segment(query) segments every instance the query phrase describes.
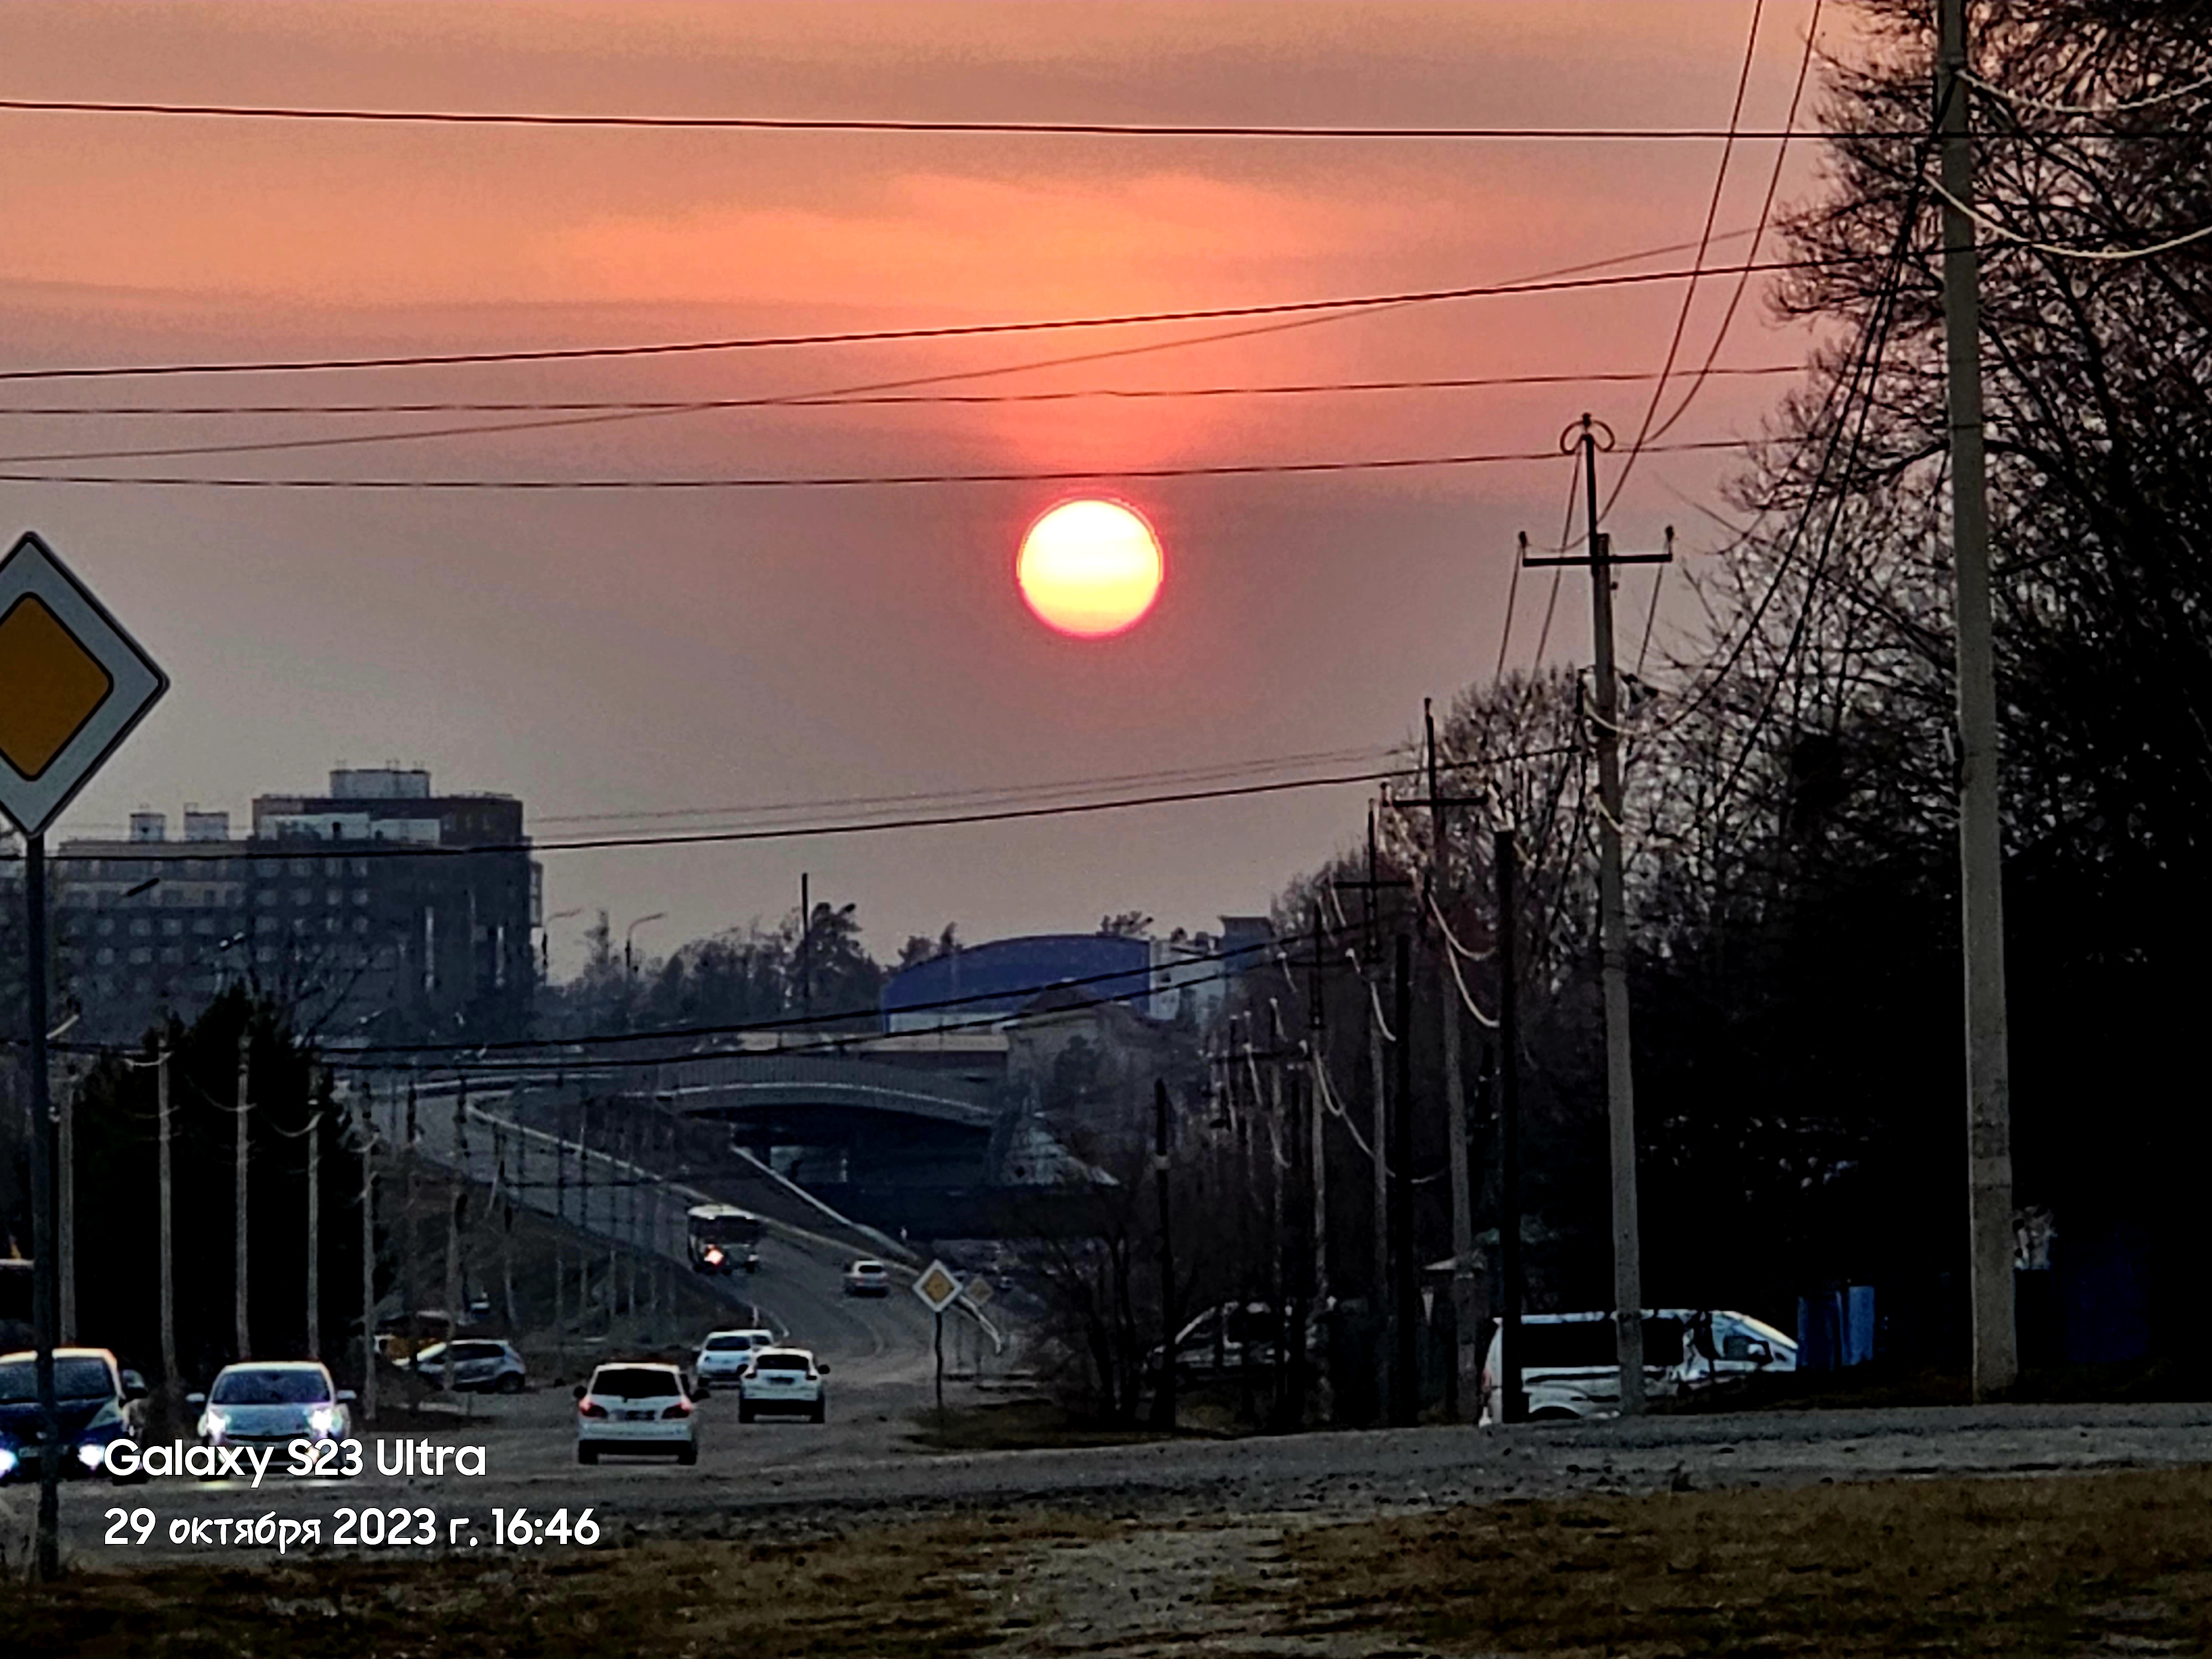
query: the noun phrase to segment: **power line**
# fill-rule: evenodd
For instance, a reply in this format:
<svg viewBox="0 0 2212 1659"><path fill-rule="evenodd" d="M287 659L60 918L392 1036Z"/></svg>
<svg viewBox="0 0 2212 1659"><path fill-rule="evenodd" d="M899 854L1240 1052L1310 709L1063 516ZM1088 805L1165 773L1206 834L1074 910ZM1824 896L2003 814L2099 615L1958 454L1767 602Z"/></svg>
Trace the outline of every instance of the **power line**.
<svg viewBox="0 0 2212 1659"><path fill-rule="evenodd" d="M328 491L552 492L588 490L629 492L872 488L1323 474L1473 466L1555 459L1556 451L1483 453L1279 462L1225 463L1158 467L809 476L559 478L445 478L209 476L0 471L0 482L150 488ZM1744 440L1715 439L1678 442L1653 447L1670 453L1742 449Z"/></svg>
<svg viewBox="0 0 2212 1659"><path fill-rule="evenodd" d="M1723 145L1689 276L1662 363L1635 436L1616 473L1613 487L1590 529L1592 556L1595 556L1598 526L1621 495L1647 441L1678 356L1693 307L1705 256L1723 200L1751 74L1754 63L1765 0L1753 0L1744 52L1728 125L1728 139Z"/></svg>
<svg viewBox="0 0 2212 1659"><path fill-rule="evenodd" d="M2075 105L2045 100L2000 87L1969 71L1960 71L1958 78L2009 105L2070 117L2100 118L2159 106L2212 88L2212 76L2207 76L2163 92L2101 106Z"/></svg>
<svg viewBox="0 0 2212 1659"><path fill-rule="evenodd" d="M2096 262L2126 262L2155 257L2212 236L2212 224L2206 224L2147 246L2124 248L2094 248L2040 240L2013 230L1950 192L1936 181L1924 179L1925 187L1990 234L2047 256Z"/></svg>
<svg viewBox="0 0 2212 1659"><path fill-rule="evenodd" d="M327 842L310 838L262 848L250 847L222 854L226 864L326 856L352 858L456 857L617 849L639 847L710 845L835 836L1030 820L1269 795L1302 789L1340 787L1419 775L1419 768L1399 768L1156 793L1099 801L1028 805L829 823L599 836L556 841L521 841L460 846L393 842ZM1468 769L1560 753L1555 746L1449 763L1452 769ZM136 856L125 851L73 852L64 849L47 854L48 863L112 860ZM15 854L0 858L0 866L21 859Z"/></svg>
<svg viewBox="0 0 2212 1659"><path fill-rule="evenodd" d="M0 417L141 417L407 415L459 413L590 412L684 413L773 408L999 404L1098 400L1143 400L1377 392L1647 382L1657 378L1652 371L1590 371L1390 380L1229 384L1172 387L1101 386L1024 392L889 394L825 392L726 398L434 401L334 404L109 404L0 405ZM1771 376L1803 373L1802 362L1719 367L1706 371L1717 377ZM1027 365L963 373L1009 374Z"/></svg>
<svg viewBox="0 0 2212 1659"><path fill-rule="evenodd" d="M1192 124L860 118L800 118L561 113L9 98L0 100L0 112L173 117L264 121L635 130L1141 137L1453 141L1714 141L1780 138L1780 131L1751 130L1732 134L1695 127L1380 126L1255 124ZM1850 137L1917 137L1917 129L1886 133L1875 130Z"/></svg>
<svg viewBox="0 0 2212 1659"><path fill-rule="evenodd" d="M316 372L635 358L779 348L932 340L1324 313L1352 313L1468 299L1600 289L1681 279L1687 271L1667 270L1607 276L1559 276L1450 288L1234 306L987 323L727 337L646 343L246 362L120 365L0 370L0 382L210 374ZM1808 269L1846 260L1818 257L1717 268L1713 273Z"/></svg>

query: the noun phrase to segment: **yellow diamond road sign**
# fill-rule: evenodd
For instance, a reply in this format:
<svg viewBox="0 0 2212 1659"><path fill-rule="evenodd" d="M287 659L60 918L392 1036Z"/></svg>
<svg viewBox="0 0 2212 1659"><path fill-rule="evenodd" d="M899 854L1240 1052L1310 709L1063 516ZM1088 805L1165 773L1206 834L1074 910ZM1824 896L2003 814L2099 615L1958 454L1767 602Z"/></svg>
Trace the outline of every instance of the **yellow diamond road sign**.
<svg viewBox="0 0 2212 1659"><path fill-rule="evenodd" d="M0 562L0 809L27 835L40 835L167 688L167 678L35 534L25 533Z"/></svg>
<svg viewBox="0 0 2212 1659"><path fill-rule="evenodd" d="M942 1261L933 1261L916 1280L914 1286L915 1294L935 1312L941 1313L960 1294L961 1284Z"/></svg>

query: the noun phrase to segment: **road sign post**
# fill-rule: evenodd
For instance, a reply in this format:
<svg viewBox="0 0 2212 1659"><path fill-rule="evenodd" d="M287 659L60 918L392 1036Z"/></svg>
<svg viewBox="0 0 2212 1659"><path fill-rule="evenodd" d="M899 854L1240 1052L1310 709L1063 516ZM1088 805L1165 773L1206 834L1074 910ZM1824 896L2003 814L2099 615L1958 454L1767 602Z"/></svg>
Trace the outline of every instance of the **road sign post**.
<svg viewBox="0 0 2212 1659"><path fill-rule="evenodd" d="M935 1324L934 1354L936 1407L940 1430L944 1421L944 1312L961 1295L962 1286L955 1273L940 1261L933 1260L913 1284L914 1294L933 1313Z"/></svg>
<svg viewBox="0 0 2212 1659"><path fill-rule="evenodd" d="M32 1146L34 1378L40 1408L40 1480L34 1567L46 1581L58 1577L58 1488L60 1451L53 1360L60 1297L55 1224L54 1133L49 1084L49 981L45 831L167 688L167 677L36 535L26 532L0 562L0 808L24 835L25 967Z"/></svg>

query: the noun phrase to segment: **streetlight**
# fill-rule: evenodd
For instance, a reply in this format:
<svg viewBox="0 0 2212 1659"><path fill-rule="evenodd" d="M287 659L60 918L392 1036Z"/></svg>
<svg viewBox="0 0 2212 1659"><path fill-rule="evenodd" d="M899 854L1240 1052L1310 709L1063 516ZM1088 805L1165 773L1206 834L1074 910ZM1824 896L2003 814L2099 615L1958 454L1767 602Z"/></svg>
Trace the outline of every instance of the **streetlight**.
<svg viewBox="0 0 2212 1659"><path fill-rule="evenodd" d="M553 921L571 918L583 914L583 907L575 907L553 914L542 919L539 927L540 934L541 979L550 983L550 924Z"/></svg>
<svg viewBox="0 0 2212 1659"><path fill-rule="evenodd" d="M666 912L655 912L639 917L630 922L625 932L624 959L626 974L635 979L634 934L636 928L648 922L665 919Z"/></svg>

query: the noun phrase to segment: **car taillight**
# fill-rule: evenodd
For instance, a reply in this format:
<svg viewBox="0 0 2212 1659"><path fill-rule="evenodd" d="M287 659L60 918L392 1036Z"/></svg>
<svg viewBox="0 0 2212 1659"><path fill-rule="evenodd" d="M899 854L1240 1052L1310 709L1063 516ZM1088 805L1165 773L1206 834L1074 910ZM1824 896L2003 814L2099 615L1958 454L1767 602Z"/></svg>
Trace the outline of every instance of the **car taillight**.
<svg viewBox="0 0 2212 1659"><path fill-rule="evenodd" d="M687 1400L679 1400L659 1413L664 1419L684 1417L690 1415L693 1409L692 1403Z"/></svg>
<svg viewBox="0 0 2212 1659"><path fill-rule="evenodd" d="M605 1419L609 1414L605 1407L588 1398L580 1403L579 1409L581 1416L587 1418Z"/></svg>

